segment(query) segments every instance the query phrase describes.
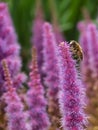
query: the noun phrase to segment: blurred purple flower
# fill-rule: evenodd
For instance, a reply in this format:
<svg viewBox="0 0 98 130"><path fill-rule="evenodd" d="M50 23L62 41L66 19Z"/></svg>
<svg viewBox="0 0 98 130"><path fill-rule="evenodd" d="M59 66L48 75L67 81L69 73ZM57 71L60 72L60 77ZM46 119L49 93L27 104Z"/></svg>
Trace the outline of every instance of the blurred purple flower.
<svg viewBox="0 0 98 130"><path fill-rule="evenodd" d="M48 130L49 125L50 125L48 117L46 110L46 107L47 103L44 96L44 90L40 80L40 74L39 76L37 61L36 52L32 53L34 54L32 60L32 62L30 66L30 80L28 84L29 85L29 89L27 93L27 101L29 108L30 119L32 126L32 130ZM34 48L33 51L35 51Z"/></svg>
<svg viewBox="0 0 98 130"><path fill-rule="evenodd" d="M85 30L86 30L86 26L85 22L81 21L83 22L79 22L77 28L78 26L78 29L80 32L79 42L83 50L83 61L81 63L81 70L84 76L81 78L84 78L86 73L90 70L90 63L89 59L91 55L89 51L88 53L88 48L89 44L87 40L87 36Z"/></svg>
<svg viewBox="0 0 98 130"><path fill-rule="evenodd" d="M4 94L6 105L7 103L7 106L5 110L8 118L8 129L13 130L27 130L26 126L26 122L25 117L23 110L24 109L22 104L21 100L17 94L15 88L12 88L12 90L7 90L9 91Z"/></svg>
<svg viewBox="0 0 98 130"><path fill-rule="evenodd" d="M43 48L42 41L43 43L42 31L42 27L44 22L43 13L41 6L39 1L36 1L37 6L36 4L35 18L33 22L33 26L32 30L33 36L31 40L32 44L34 44L34 45L36 48L38 56L38 65L40 73L42 74L42 69L41 71L43 62L43 56L42 52Z"/></svg>
<svg viewBox="0 0 98 130"><path fill-rule="evenodd" d="M98 31L96 25L92 23L86 23L88 24L84 23L80 23L79 22L78 27L80 31L80 37L79 41L83 49L84 54L84 58L81 66L82 73L87 76L87 74L90 70L92 77L93 78L94 78L98 77L98 61L97 63L98 59L98 37L97 39L98 35ZM81 25L84 29L81 30Z"/></svg>
<svg viewBox="0 0 98 130"><path fill-rule="evenodd" d="M58 90L58 69L56 65L57 61L57 54L56 56L57 49L56 40L54 36L54 34L52 30L52 26L48 23L46 23L48 22L44 23L43 28L43 49L44 47L43 53L44 59L43 70L46 74L45 81L46 86L48 86L48 94L50 97L57 98Z"/></svg>
<svg viewBox="0 0 98 130"><path fill-rule="evenodd" d="M44 83L47 87L47 91L48 105L48 111L50 115L52 124L53 127L58 126L59 126L59 122L58 121L60 116L58 104L58 93L59 89L58 84L59 80L58 78L58 74L57 57L57 45L55 37L55 34L53 32L52 27L49 23L45 22L43 26L43 55L44 59L43 70L46 75L46 77L44 79Z"/></svg>
<svg viewBox="0 0 98 130"><path fill-rule="evenodd" d="M5 100L6 105L7 105L5 110L7 117L8 124L7 128L10 130L27 130L26 125L26 118L25 118L23 110L24 108L20 98L19 97L16 91L16 89L17 88L13 87L13 83L12 83L11 79L10 75L11 77L9 70L8 71L8 66L6 60L2 60L2 64L4 73L5 80L7 87L6 86L7 90L6 93L3 94L3 96Z"/></svg>
<svg viewBox="0 0 98 130"><path fill-rule="evenodd" d="M1 2L0 5L0 73L1 71L0 80L0 86L1 84L0 91L0 96L2 93L1 88L5 89L4 88L5 84L4 80L5 82L4 76L2 72L2 68L1 61L2 59L6 59L7 61L8 66L9 68L9 72L10 70L12 80L16 78L17 75L17 78L21 70L21 65L20 50L20 46L17 41L18 41L17 38L13 25L12 21L11 20L10 13L9 15L8 7L6 3ZM24 77L25 77L24 73L23 76ZM16 87L15 84L14 87ZM21 75L22 77L22 72ZM19 81L14 81L17 82Z"/></svg>
<svg viewBox="0 0 98 130"><path fill-rule="evenodd" d="M84 130L83 126L85 125L86 121L86 117L83 110L84 104L84 88L81 83L82 82L78 79L78 75L75 67L75 63L71 56L70 50L68 44L63 42L59 45L59 63L58 61L59 68L59 72L60 84L59 82L60 91L59 100L60 108L62 116L62 125L64 130L66 129L69 130Z"/></svg>

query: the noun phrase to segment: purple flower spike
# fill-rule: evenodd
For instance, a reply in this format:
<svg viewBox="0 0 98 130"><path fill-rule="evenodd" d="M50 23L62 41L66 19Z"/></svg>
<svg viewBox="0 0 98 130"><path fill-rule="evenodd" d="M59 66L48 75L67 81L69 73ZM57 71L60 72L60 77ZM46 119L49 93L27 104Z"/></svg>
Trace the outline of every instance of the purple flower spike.
<svg viewBox="0 0 98 130"><path fill-rule="evenodd" d="M31 129L32 127L32 130L48 130L49 125L50 125L48 117L46 110L46 107L47 103L44 96L44 90L40 80L40 76L38 71L37 60L36 53L34 49L33 48L33 53L34 51L32 61L30 68L31 69L30 76L30 80L28 84L29 85L29 89L27 93L27 102L29 107L30 119L32 125Z"/></svg>
<svg viewBox="0 0 98 130"><path fill-rule="evenodd" d="M62 126L64 130L84 130L83 126L85 125L86 117L83 110L84 104L84 89L82 85L80 80L78 79L78 75L75 67L75 63L71 56L70 50L68 44L63 42L59 45L59 56L60 54L59 61L59 66L60 70L59 71L60 81L59 88L60 86L60 91L59 100L60 108L62 116Z"/></svg>
<svg viewBox="0 0 98 130"><path fill-rule="evenodd" d="M5 83L4 75L3 75L2 71L2 67L1 63L2 59L6 59L10 73L11 73L11 77L13 81L13 85L15 81L16 82L14 79L16 79L20 73L21 69L21 65L20 50L20 46L17 41L18 41L17 38L11 19L9 12L8 7L6 3L0 3L0 73L1 71L0 80L0 86L1 84L0 90L0 95L2 95L2 91L3 91L5 90L1 90L1 88L5 89L4 85ZM20 87L22 82L21 82L19 87Z"/></svg>
<svg viewBox="0 0 98 130"><path fill-rule="evenodd" d="M43 30L43 35L44 39L43 43L44 51L43 49L44 61L43 70L46 74L45 83L49 88L48 87L48 92L49 96L54 98L56 97L57 99L58 89L58 80L59 82L58 77L58 69L56 65L57 61L57 54L56 56L57 48L56 42L53 31L52 32L52 27L49 23L45 22L47 23L44 23Z"/></svg>
<svg viewBox="0 0 98 130"><path fill-rule="evenodd" d="M88 51L89 45L86 32L86 27L87 27L85 22L79 22L78 25L78 29L80 32L79 42L83 50L83 61L81 63L81 70L84 76L82 77L83 79L86 74L90 69L90 60L89 60L92 54L90 54L92 53Z"/></svg>
<svg viewBox="0 0 98 130"><path fill-rule="evenodd" d="M88 43L91 48L92 56L91 55L90 60L92 57L91 63L93 64L92 68L91 68L93 72L93 76L96 77L98 77L98 32L97 28L95 24L91 23L92 24L88 24L87 29L88 39Z"/></svg>
<svg viewBox="0 0 98 130"><path fill-rule="evenodd" d="M58 122L60 115L59 115L58 98L58 93L59 89L58 85L59 81L58 74L57 57L57 45L55 37L53 32L52 27L49 23L45 22L47 23L44 23L43 28L43 53L44 59L43 70L46 74L46 76L44 80L45 80L44 82L45 84L48 88L47 92L48 104L48 111L51 117L52 125L53 126L59 126L59 122Z"/></svg>
<svg viewBox="0 0 98 130"><path fill-rule="evenodd" d="M36 11L34 22L33 21L33 26L32 31L33 35L31 41L33 45L34 43L34 45L36 48L38 56L38 64L39 70L42 75L40 76L43 76L42 71L43 58L42 49L43 51L43 46L42 42L43 42L42 30L43 22L44 24L43 11L42 10L40 1L36 1L36 9L35 13Z"/></svg>
<svg viewBox="0 0 98 130"><path fill-rule="evenodd" d="M8 68L6 60L2 60L2 64L5 78L6 79L7 91L3 96L7 105L6 109L5 109L7 116L8 124L7 128L10 130L27 130L26 122L26 118L25 118L23 110L24 108L22 104L21 100L18 95L15 88L14 89L13 84L11 80L11 79L10 75L11 76L9 71Z"/></svg>
<svg viewBox="0 0 98 130"><path fill-rule="evenodd" d="M90 70L92 78L94 78L98 77L98 61L97 63L98 59L98 37L97 39L98 35L98 31L97 28L95 24L91 23L85 24L84 22L84 29L82 30L81 31L79 27L80 33L80 39L79 41L83 49L84 55L84 59L81 66L82 73L87 76L87 74Z"/></svg>

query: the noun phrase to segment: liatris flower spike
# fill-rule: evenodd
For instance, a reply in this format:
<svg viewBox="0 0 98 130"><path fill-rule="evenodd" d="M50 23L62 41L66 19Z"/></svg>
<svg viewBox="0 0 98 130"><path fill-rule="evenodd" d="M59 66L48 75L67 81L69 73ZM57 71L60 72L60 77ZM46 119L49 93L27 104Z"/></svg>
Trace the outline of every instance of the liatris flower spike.
<svg viewBox="0 0 98 130"><path fill-rule="evenodd" d="M21 65L20 50L20 46L17 41L17 37L13 26L9 12L8 7L6 3L1 2L0 5L0 73L1 71L0 78L0 86L1 84L0 90L0 94L1 96L5 88L4 86L5 81L4 80L4 76L2 70L2 65L1 63L2 59L6 59L9 69L11 76L12 80L13 78L13 84L15 80L14 88L15 86L16 88L16 81L18 84L18 77L19 77L21 73L21 78L23 76L22 80L21 81L25 81L24 74L19 72L22 70L21 69ZM20 86L21 86L21 82L20 82Z"/></svg>
<svg viewBox="0 0 98 130"><path fill-rule="evenodd" d="M59 83L58 73L57 58L58 58L56 54L57 54L57 50L58 50L56 41L54 33L51 25L47 22L45 22L43 26L43 55L44 59L43 70L46 75L45 80L44 78L44 83L47 87L48 88L47 91L48 104L48 111L51 116L51 121L52 119L53 126L58 126L59 124L58 119L60 115L59 116L58 103L58 90L59 92L58 81Z"/></svg>
<svg viewBox="0 0 98 130"><path fill-rule="evenodd" d="M32 41L31 41L33 46L33 43L37 51L38 57L37 55L38 60L38 64L39 70L41 74L41 76L43 76L42 71L43 57L43 52L42 54L43 47L43 43L42 45L43 40L42 31L42 27L44 22L43 13L41 5L41 1L39 0L37 0L36 3L36 8L35 13L36 11L35 16L35 18L33 23L32 34L33 32Z"/></svg>
<svg viewBox="0 0 98 130"><path fill-rule="evenodd" d="M86 111L90 116L89 120L90 124L88 128L88 129L97 129L98 125L98 114L95 115L96 112L97 114L98 106L98 99L97 101L98 97L98 31L96 25L94 23L90 22L91 23L80 23L79 22L78 27L80 31L80 38L79 40L83 49L84 55L84 59L81 65L81 71L83 76L82 77L84 82L87 87L87 89L86 93L88 97L88 103L86 109ZM84 30L83 28L84 25ZM82 29L81 27L82 25ZM96 125L96 128L95 127Z"/></svg>
<svg viewBox="0 0 98 130"><path fill-rule="evenodd" d="M47 101L46 100L44 96L44 90L40 80L40 75L38 70L37 59L37 55L35 49L33 49L32 61L30 67L30 80L28 84L29 88L28 92L27 93L27 103L29 108L30 120L31 123L33 125L31 126L32 130L48 130L49 125L50 125L48 116L46 110Z"/></svg>
<svg viewBox="0 0 98 130"><path fill-rule="evenodd" d="M59 100L60 108L62 116L62 124L63 130L84 130L84 126L86 122L86 117L83 110L84 106L85 92L81 82L78 78L78 75L75 67L75 63L73 59L71 54L70 49L67 43L62 42L59 46L59 64L59 75L60 81L59 85L60 89Z"/></svg>
<svg viewBox="0 0 98 130"><path fill-rule="evenodd" d="M46 74L45 83L48 87L49 91L49 95L55 97L57 96L58 90L58 69L56 65L57 61L57 55L56 57L57 47L55 37L53 32L52 27L47 21L45 24L44 22L43 29L43 46L44 50L43 51L44 59L43 70Z"/></svg>
<svg viewBox="0 0 98 130"><path fill-rule="evenodd" d="M12 130L27 130L26 126L26 122L23 110L24 108L20 98L19 97L14 86L13 87L13 82L12 82L10 73L8 67L6 60L2 60L2 64L4 75L5 80L6 84L7 92L3 94L3 96L5 100L6 105L7 105L5 109L8 124L7 125L7 129Z"/></svg>
<svg viewBox="0 0 98 130"><path fill-rule="evenodd" d="M98 65L97 61L98 57L98 41L97 37L98 33L96 25L92 23L86 23L88 24L84 23L80 23L79 22L78 27L80 31L80 36L79 40L81 45L83 49L84 55L84 59L81 66L82 73L87 76L87 73L92 73L90 74L93 79L97 78L95 79L97 79L98 75ZM81 29L81 26L85 26L83 28L85 29Z"/></svg>

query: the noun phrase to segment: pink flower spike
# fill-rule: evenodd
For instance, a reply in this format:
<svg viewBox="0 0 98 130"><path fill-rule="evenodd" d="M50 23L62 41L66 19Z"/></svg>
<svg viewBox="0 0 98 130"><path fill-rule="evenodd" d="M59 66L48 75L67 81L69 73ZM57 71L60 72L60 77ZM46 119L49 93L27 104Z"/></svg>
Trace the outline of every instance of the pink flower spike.
<svg viewBox="0 0 98 130"><path fill-rule="evenodd" d="M81 31L80 29L80 36L79 41L83 49L84 57L84 58L81 65L81 70L84 76L85 74L87 77L87 73L89 76L89 73L91 73L91 77L94 79L98 77L98 61L97 63L98 59L98 37L97 39L98 35L98 31L96 25L91 22L92 23L86 23L88 24L84 23L80 23L83 24L80 26L84 26L84 29Z"/></svg>
<svg viewBox="0 0 98 130"><path fill-rule="evenodd" d="M27 103L29 108L30 120L31 123L33 125L31 126L32 130L48 130L50 124L48 116L46 110L47 102L44 96L44 90L40 80L40 75L38 71L37 58L36 54L36 50L34 49L33 49L32 64L31 62L30 69L30 76L29 74L30 80L28 84L29 88L29 89L27 93Z"/></svg>
<svg viewBox="0 0 98 130"><path fill-rule="evenodd" d="M2 64L1 63L2 59L6 59L8 66L11 76L11 77L13 81L13 85L15 88L14 82L16 82L15 80L17 76L17 75L21 74L21 68L22 64L21 63L20 52L20 48L21 48L18 42L17 36L14 28L10 14L8 9L8 5L6 3L2 2L0 2L0 74L1 72L0 77L0 96L2 95L5 90L6 89L4 76L2 72L3 72L2 68ZM20 86L19 87L21 86L22 82L20 82Z"/></svg>
<svg viewBox="0 0 98 130"><path fill-rule="evenodd" d="M62 126L64 130L84 130L84 127L83 127L86 123L86 117L83 110L84 106L85 93L84 88L81 82L78 78L78 76L77 71L75 67L75 63L72 57L69 47L67 43L62 42L59 46L59 63L58 61L59 69L59 76L60 80L59 87L60 87L59 100L60 108L62 116Z"/></svg>
<svg viewBox="0 0 98 130"><path fill-rule="evenodd" d="M2 60L2 64L5 78L7 87L7 92L3 94L3 96L5 100L6 105L7 105L5 109L5 111L7 115L8 124L7 128L10 130L27 130L26 122L26 118L25 118L23 110L24 108L20 98L19 97L17 93L15 87L14 89L12 81L10 75L10 74L6 60Z"/></svg>
<svg viewBox="0 0 98 130"><path fill-rule="evenodd" d="M43 70L46 74L45 83L47 87L48 85L48 94L50 97L57 98L58 92L58 80L59 82L58 75L58 69L56 65L57 61L57 56L56 54L57 50L57 46L55 37L53 32L52 27L47 21L45 24L44 22L43 29L43 50L44 48L43 52L44 58Z"/></svg>

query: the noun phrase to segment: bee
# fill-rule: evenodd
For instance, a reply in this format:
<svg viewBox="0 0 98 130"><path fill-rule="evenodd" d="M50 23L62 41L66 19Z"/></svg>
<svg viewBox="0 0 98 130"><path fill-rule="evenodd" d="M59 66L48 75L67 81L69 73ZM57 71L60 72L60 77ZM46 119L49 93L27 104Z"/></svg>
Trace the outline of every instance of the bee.
<svg viewBox="0 0 98 130"><path fill-rule="evenodd" d="M81 47L78 42L77 42L73 40L68 44L70 45L70 49L72 53L73 58L78 62L76 63L80 63L81 60L83 60L83 52Z"/></svg>

